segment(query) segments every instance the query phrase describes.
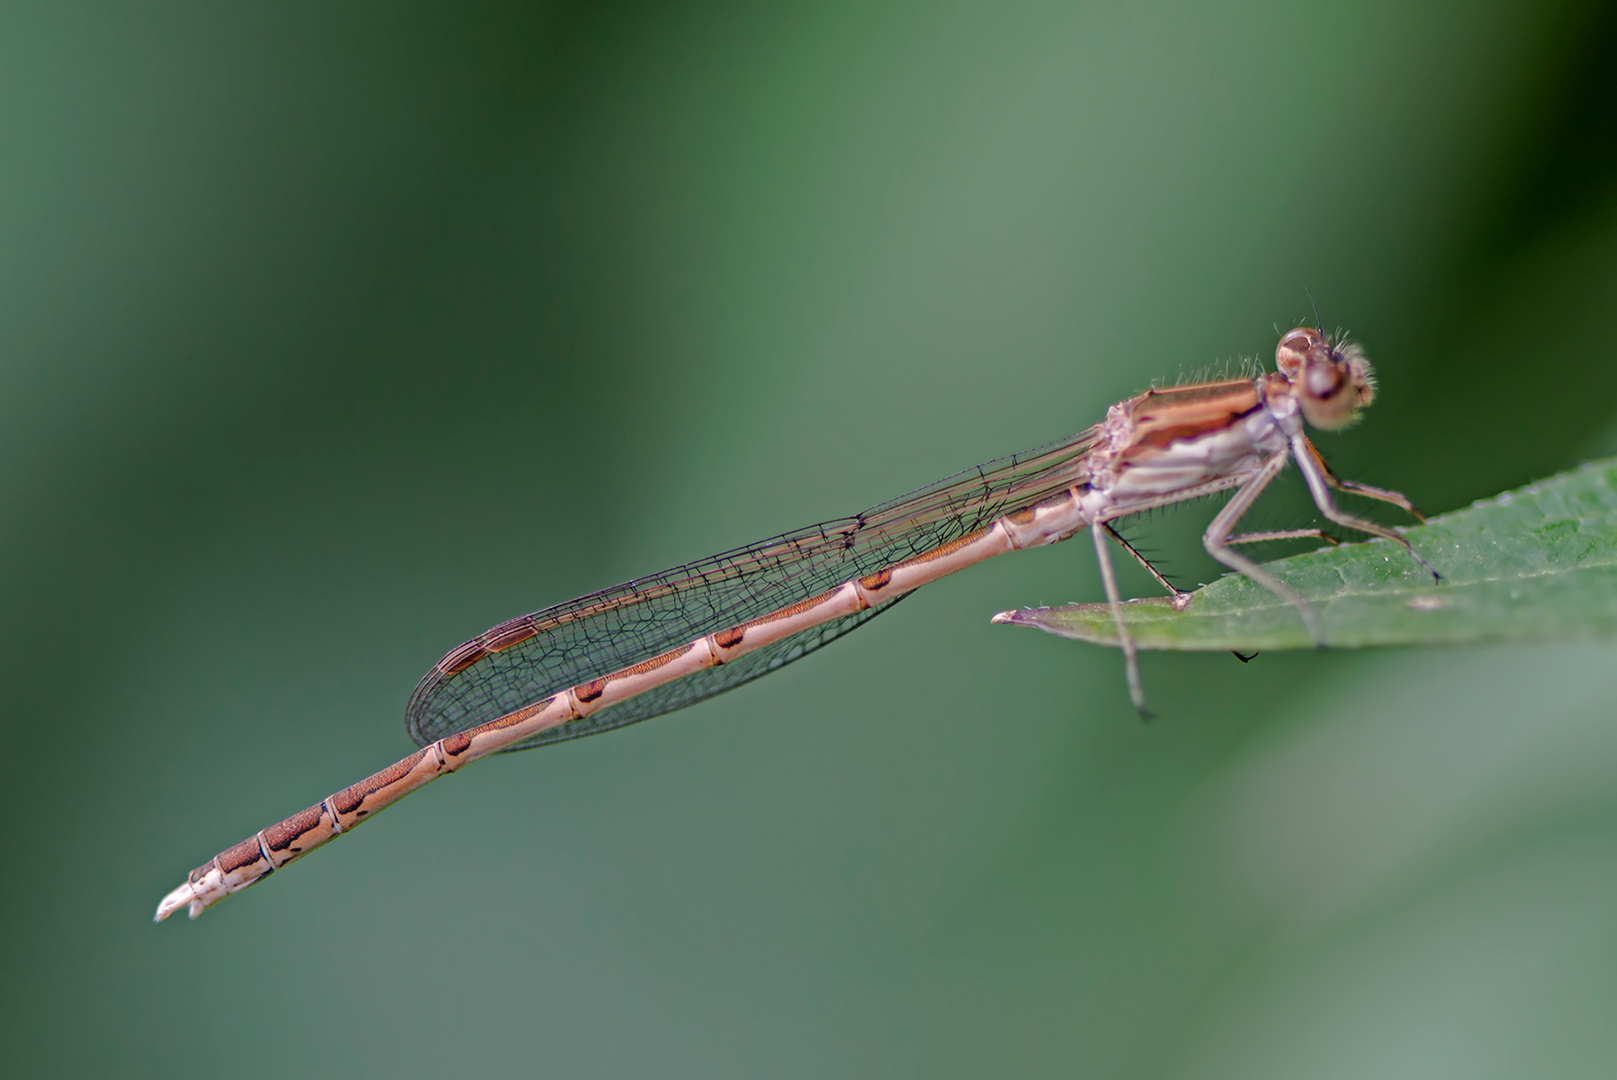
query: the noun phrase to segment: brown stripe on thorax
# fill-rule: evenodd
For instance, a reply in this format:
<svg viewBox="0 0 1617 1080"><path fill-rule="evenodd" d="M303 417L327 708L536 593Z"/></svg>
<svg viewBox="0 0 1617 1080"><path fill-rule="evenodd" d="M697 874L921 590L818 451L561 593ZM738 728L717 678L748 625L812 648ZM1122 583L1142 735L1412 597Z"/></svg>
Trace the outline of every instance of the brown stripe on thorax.
<svg viewBox="0 0 1617 1080"><path fill-rule="evenodd" d="M1249 380L1233 380L1196 386L1153 389L1124 403L1129 424L1127 440L1118 453L1118 460L1127 464L1135 455L1166 447L1176 441L1192 439L1227 427L1240 418L1262 407L1262 394L1257 384Z"/></svg>

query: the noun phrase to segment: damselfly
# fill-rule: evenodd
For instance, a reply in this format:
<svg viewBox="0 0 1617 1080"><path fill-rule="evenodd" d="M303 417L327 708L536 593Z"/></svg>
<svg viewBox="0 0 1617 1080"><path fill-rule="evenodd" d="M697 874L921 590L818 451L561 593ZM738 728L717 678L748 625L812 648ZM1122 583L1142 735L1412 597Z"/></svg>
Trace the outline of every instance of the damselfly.
<svg viewBox="0 0 1617 1080"><path fill-rule="evenodd" d="M1131 699L1145 711L1135 648L1125 623L1107 541L1114 541L1151 571L1182 607L1189 602L1116 532L1111 522L1132 514L1234 488L1235 493L1205 532L1206 551L1294 606L1317 643L1325 644L1317 617L1304 598L1232 548L1239 543L1323 535L1315 528L1235 535L1237 523L1289 460L1295 460L1322 515L1336 524L1397 542L1437 577L1398 532L1340 512L1331 497L1334 488L1415 510L1401 494L1336 479L1304 432L1304 423L1325 430L1344 428L1374 396L1370 367L1357 347L1304 327L1285 334L1277 348L1275 374L1150 390L1112 407L1103 422L1060 442L978 466L850 518L811 526L502 623L444 656L417 686L407 708L408 732L422 750L218 854L162 900L156 919L188 906L191 916L331 840L425 783L491 753L523 750L610 730L693 704L778 669L854 629L920 586L1000 553L1064 540L1090 526L1108 603L1116 622Z"/></svg>

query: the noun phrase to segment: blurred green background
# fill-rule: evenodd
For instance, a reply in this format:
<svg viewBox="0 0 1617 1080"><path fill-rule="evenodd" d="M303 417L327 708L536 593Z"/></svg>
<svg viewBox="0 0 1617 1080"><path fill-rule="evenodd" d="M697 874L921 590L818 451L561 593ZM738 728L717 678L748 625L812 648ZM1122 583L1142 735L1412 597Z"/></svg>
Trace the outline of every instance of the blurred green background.
<svg viewBox="0 0 1617 1080"><path fill-rule="evenodd" d="M1149 382L1272 350L1277 331L1310 319L1305 285L1377 362L1383 394L1360 427L1321 442L1343 475L1398 488L1439 512L1617 448L1617 21L1609 7L1574 4L1016 3L279 5L0 8L0 657L7 694L1 1038L7 1075L307 1075L1353 1077L1611 1076L1617 1057L1617 648L1607 644L1416 653L1146 657L1156 723L1133 719L1116 654L988 624L1003 607L1099 598L1088 542L1026 553L942 582L811 661L695 709L608 736L490 762L419 793L364 830L190 923L149 923L156 900L215 851L406 753L401 710L416 679L447 649L505 617L892 496L962 467L1070 433ZM1131 529L1188 585L1217 572L1195 548L1206 504ZM1271 525L1309 518L1295 484L1269 501Z"/></svg>

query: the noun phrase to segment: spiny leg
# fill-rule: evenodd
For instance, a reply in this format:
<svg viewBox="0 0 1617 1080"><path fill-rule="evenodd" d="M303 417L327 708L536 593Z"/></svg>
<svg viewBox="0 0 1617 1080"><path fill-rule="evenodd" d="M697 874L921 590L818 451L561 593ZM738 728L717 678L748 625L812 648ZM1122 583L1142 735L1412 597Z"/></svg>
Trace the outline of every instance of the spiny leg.
<svg viewBox="0 0 1617 1080"><path fill-rule="evenodd" d="M1190 601L1191 594L1178 589L1170 582L1130 543L1125 539L1108 523L1103 522L1098 527L1102 529L1127 552L1169 593L1176 611L1183 611Z"/></svg>
<svg viewBox="0 0 1617 1080"><path fill-rule="evenodd" d="M1125 658L1125 673L1131 700L1142 717L1149 718L1151 714L1146 707L1137 659L1137 648L1127 628L1122 611L1122 605L1106 542L1107 535L1112 530L1102 527L1092 529L1097 558L1105 592L1118 634L1120 646Z"/></svg>
<svg viewBox="0 0 1617 1080"><path fill-rule="evenodd" d="M1293 453L1306 480L1315 503L1323 514L1336 524L1390 540L1399 544L1432 575L1435 581L1441 581L1441 575L1417 552L1403 535L1392 529L1343 513L1335 505L1329 493L1330 476L1316 450L1303 434L1299 434L1292 437ZM1402 496L1396 496L1398 502L1414 513Z"/></svg>
<svg viewBox="0 0 1617 1080"><path fill-rule="evenodd" d="M1108 523L1102 523L1101 527L1121 546L1133 556L1170 594L1175 610L1181 612L1187 609L1193 597L1192 593L1180 591L1170 582L1131 544ZM1313 538L1323 539L1335 546L1340 542L1317 528L1310 528L1245 534L1228 537L1224 541L1227 545L1292 539ZM1238 650L1230 651L1243 664L1248 663L1258 655L1256 651L1245 655Z"/></svg>
<svg viewBox="0 0 1617 1080"><path fill-rule="evenodd" d="M1228 543L1235 527L1264 489L1284 467L1287 459L1285 454L1277 453L1268 459L1252 477L1244 483L1211 523L1204 535L1204 547L1216 560L1248 577L1297 609L1312 639L1322 648L1325 644L1317 615L1304 597L1260 568L1257 564L1229 548Z"/></svg>
<svg viewBox="0 0 1617 1080"><path fill-rule="evenodd" d="M1316 447L1304 436L1299 436L1309 456L1326 483L1335 489L1390 503L1399 507L1424 524L1426 518L1405 496L1398 492L1338 478L1331 470ZM1299 462L1301 468L1301 456Z"/></svg>

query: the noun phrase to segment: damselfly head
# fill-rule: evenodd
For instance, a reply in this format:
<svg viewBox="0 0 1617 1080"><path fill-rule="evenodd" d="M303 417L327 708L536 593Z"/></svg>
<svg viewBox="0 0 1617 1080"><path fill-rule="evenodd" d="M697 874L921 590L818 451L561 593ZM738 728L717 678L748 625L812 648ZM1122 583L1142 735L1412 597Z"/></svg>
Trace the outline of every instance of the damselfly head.
<svg viewBox="0 0 1617 1080"><path fill-rule="evenodd" d="M1358 346L1343 340L1334 344L1314 328L1302 327L1289 332L1282 337L1276 352L1276 368L1291 383L1305 419L1310 425L1323 430L1335 430L1348 426L1357 418L1358 410L1370 403L1374 395L1374 378L1369 364Z"/></svg>

